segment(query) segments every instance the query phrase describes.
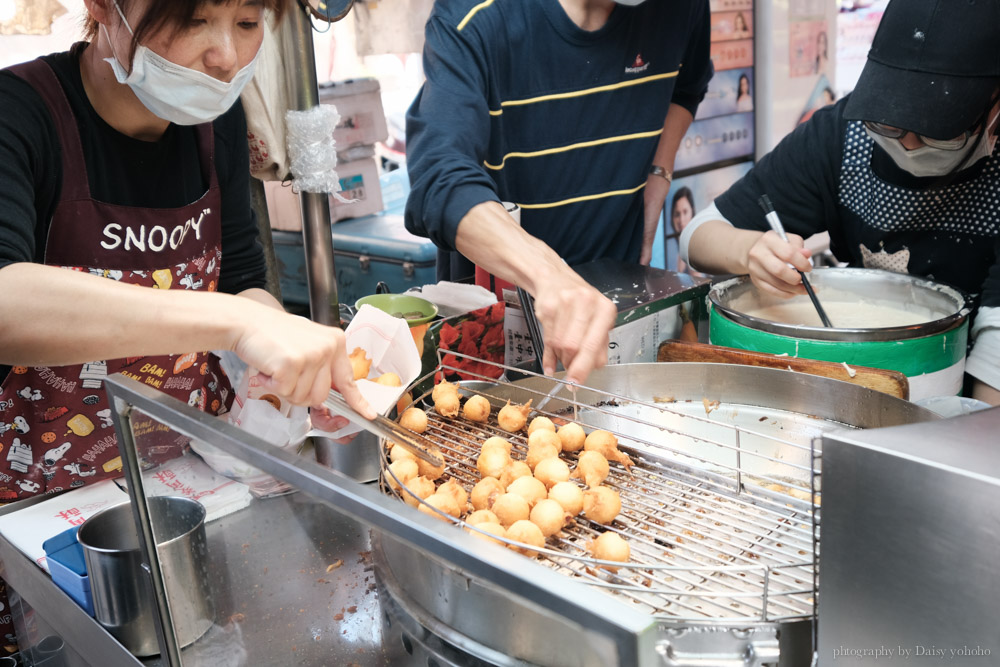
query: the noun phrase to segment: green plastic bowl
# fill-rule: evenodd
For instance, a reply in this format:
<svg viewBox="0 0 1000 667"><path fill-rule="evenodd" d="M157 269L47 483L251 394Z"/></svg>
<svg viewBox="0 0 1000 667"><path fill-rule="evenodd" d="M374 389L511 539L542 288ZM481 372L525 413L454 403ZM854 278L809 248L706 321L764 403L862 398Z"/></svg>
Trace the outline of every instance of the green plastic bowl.
<svg viewBox="0 0 1000 667"><path fill-rule="evenodd" d="M438 313L438 309L436 305L422 298L407 294L374 294L357 299L355 307L359 309L363 305L371 305L391 315L405 319L410 327L416 326L427 323L434 319Z"/></svg>

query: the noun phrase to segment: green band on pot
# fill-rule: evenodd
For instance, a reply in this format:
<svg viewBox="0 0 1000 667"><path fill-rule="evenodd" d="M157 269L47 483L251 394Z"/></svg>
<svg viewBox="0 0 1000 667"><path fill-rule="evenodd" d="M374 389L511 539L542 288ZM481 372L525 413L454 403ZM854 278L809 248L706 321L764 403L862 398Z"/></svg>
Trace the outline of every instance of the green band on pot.
<svg viewBox="0 0 1000 667"><path fill-rule="evenodd" d="M898 341L823 341L785 336L749 328L732 321L712 307L710 311L710 344L774 354L785 354L795 357L900 371L907 376L915 376L948 368L962 361L967 352L968 320L964 319L960 325L946 331L918 338Z"/></svg>

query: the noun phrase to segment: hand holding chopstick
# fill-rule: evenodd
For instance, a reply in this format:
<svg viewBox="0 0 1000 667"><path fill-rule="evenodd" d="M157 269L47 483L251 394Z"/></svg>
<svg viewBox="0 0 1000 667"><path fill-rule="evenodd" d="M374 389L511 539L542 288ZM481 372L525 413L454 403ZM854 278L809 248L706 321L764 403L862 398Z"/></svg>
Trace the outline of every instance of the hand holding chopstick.
<svg viewBox="0 0 1000 667"><path fill-rule="evenodd" d="M783 241L788 242L788 238L783 226L768 196L765 194L759 198L758 202L765 214L767 220L772 229ZM829 327L834 327L820 303L805 273L796 269L801 277L802 283L824 326Z"/></svg>

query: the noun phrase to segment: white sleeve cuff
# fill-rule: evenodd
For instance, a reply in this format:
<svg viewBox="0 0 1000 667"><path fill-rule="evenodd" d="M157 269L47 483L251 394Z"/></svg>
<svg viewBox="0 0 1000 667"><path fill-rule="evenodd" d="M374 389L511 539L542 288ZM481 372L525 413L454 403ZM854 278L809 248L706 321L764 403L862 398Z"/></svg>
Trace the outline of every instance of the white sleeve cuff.
<svg viewBox="0 0 1000 667"><path fill-rule="evenodd" d="M732 225L730 221L724 217L716 206L713 202L697 214L684 229L679 239L679 253L682 260L695 269L699 268L690 261L688 251L690 240L697 228L706 222L713 220L720 220L727 224Z"/></svg>
<svg viewBox="0 0 1000 667"><path fill-rule="evenodd" d="M994 307L983 307L979 311L971 334L975 342L966 362L966 372L970 375L996 389L1000 389L1000 308Z"/></svg>

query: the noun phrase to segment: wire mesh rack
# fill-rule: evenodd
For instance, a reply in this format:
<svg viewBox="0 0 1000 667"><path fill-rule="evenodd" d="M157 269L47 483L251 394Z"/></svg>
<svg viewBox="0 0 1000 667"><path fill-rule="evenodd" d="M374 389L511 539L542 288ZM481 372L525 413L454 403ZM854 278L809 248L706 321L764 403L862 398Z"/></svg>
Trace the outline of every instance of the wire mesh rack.
<svg viewBox="0 0 1000 667"><path fill-rule="evenodd" d="M427 409L428 427L424 434L439 446L447 467L441 481L452 478L469 491L482 478L476 464L482 443L491 436L502 436L512 444L512 459L524 459L527 452L526 432L509 433L498 426L495 413L508 401L537 404L557 383L567 385L541 413L559 424L576 421L588 432L599 428L612 431L619 439L620 449L636 461L629 471L615 462L604 484L619 492L622 508L614 522L604 526L580 516L533 553L546 566L599 588L663 620L708 623L767 623L815 617L819 531L820 456L816 437L800 433L788 438L774 435L783 431L729 423L720 418L729 408L705 397L702 404L660 396L630 397L589 387L576 387L556 379L499 366L505 377L523 377L515 383L472 374L473 382L459 383L464 399L479 393L494 407L486 424L438 415L427 391L414 397L411 405ZM593 559L587 544L606 530L616 532L631 545L627 564ZM406 487L389 469L387 450L382 451L384 490L402 498L387 482ZM432 512L471 531L479 530L418 500ZM573 468L577 453L559 454ZM434 372L459 370L442 364ZM504 539L509 545L527 547Z"/></svg>

